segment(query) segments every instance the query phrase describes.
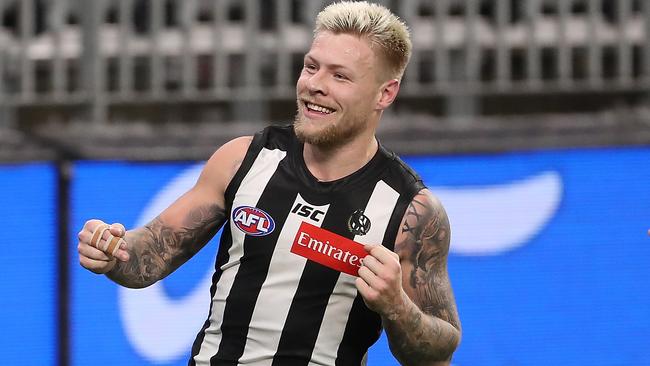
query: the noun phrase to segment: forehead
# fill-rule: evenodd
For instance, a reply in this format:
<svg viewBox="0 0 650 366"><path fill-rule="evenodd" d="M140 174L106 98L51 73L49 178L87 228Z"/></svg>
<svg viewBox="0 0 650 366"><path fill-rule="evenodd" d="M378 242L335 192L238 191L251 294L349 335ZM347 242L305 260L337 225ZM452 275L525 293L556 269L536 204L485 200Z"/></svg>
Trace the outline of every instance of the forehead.
<svg viewBox="0 0 650 366"><path fill-rule="evenodd" d="M353 35L344 33L336 34L326 31L321 31L315 37L307 56L315 58L321 63L338 65L350 68L363 68L361 69L373 68L376 56L366 39Z"/></svg>

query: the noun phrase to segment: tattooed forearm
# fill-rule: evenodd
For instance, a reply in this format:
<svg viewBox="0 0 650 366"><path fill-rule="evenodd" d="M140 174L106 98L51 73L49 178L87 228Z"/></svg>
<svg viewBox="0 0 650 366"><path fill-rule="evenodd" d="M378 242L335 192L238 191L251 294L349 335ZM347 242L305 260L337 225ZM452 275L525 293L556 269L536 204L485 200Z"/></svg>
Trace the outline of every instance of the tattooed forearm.
<svg viewBox="0 0 650 366"><path fill-rule="evenodd" d="M116 282L127 287L138 288L146 287L163 278L176 269L201 249L216 233L225 220L225 210L217 205L207 205L193 209L184 220L181 227L172 227L158 217L143 227L127 233L125 239L129 245L130 260L126 262L119 262L107 275Z"/></svg>
<svg viewBox="0 0 650 366"><path fill-rule="evenodd" d="M447 365L459 341L459 331L449 323L443 320L424 314L415 304L411 303L398 319L391 321L384 319L384 325L389 341L389 345L392 352L402 365Z"/></svg>
<svg viewBox="0 0 650 366"><path fill-rule="evenodd" d="M412 200L405 214L395 248L400 257L404 278L403 285L405 292L412 301L406 301L407 305L397 319L383 319L389 337L391 348L403 364L428 364L434 360L446 365L445 360L449 360L460 339L460 324L451 287L448 276L446 260L449 248L450 230L446 213L438 201L424 190Z"/></svg>

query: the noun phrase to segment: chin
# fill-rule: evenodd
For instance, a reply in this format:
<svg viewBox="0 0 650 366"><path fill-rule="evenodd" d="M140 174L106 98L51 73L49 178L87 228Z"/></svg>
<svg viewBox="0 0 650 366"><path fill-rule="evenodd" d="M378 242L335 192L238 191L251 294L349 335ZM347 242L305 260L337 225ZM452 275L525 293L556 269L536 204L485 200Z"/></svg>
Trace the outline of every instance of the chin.
<svg viewBox="0 0 650 366"><path fill-rule="evenodd" d="M336 137L335 129L333 125L324 126L319 126L313 121L306 119L298 117L294 123L294 131L299 140L304 143L325 148L335 146L338 140Z"/></svg>

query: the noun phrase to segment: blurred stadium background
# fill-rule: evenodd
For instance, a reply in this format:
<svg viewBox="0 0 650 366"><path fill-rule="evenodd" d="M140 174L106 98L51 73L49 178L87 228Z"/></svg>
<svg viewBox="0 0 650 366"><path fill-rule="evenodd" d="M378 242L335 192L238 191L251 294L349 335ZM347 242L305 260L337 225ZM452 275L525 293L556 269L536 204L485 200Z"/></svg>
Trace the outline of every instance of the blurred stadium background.
<svg viewBox="0 0 650 366"><path fill-rule="evenodd" d="M454 232L449 266L466 332L453 365L650 365L647 340L650 336L650 238L644 237L650 218L650 2L642 0L382 0L411 26L415 51L396 104L386 113L378 134L385 145L399 153L418 170L447 206ZM187 349L183 306L212 266L215 242L178 273L163 282L160 292L142 293L154 315L135 325L128 322L128 293L78 268L74 238L86 218L95 217L137 226L194 179L200 166L223 141L270 125L291 123L295 110L294 85L310 42L314 15L329 1L307 0L0 0L0 214L8 233L0 263L3 270L0 285L6 340L0 347L1 365L184 364ZM370 353L370 365L395 365L383 339ZM200 303L208 306L206 291Z"/></svg>

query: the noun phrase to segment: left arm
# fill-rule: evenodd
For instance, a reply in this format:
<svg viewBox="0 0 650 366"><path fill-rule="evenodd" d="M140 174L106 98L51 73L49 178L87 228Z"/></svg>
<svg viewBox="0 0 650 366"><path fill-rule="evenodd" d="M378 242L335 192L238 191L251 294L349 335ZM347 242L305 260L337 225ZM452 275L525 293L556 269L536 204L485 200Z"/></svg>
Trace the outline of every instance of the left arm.
<svg viewBox="0 0 650 366"><path fill-rule="evenodd" d="M460 341L461 329L454 298L447 270L447 257L449 249L450 233L448 218L441 203L426 189L418 193L409 205L403 219L395 244L395 253L380 245L366 245L369 254L363 261L357 281L357 286L368 307L380 314L393 354L404 365L449 365L452 355Z"/></svg>

